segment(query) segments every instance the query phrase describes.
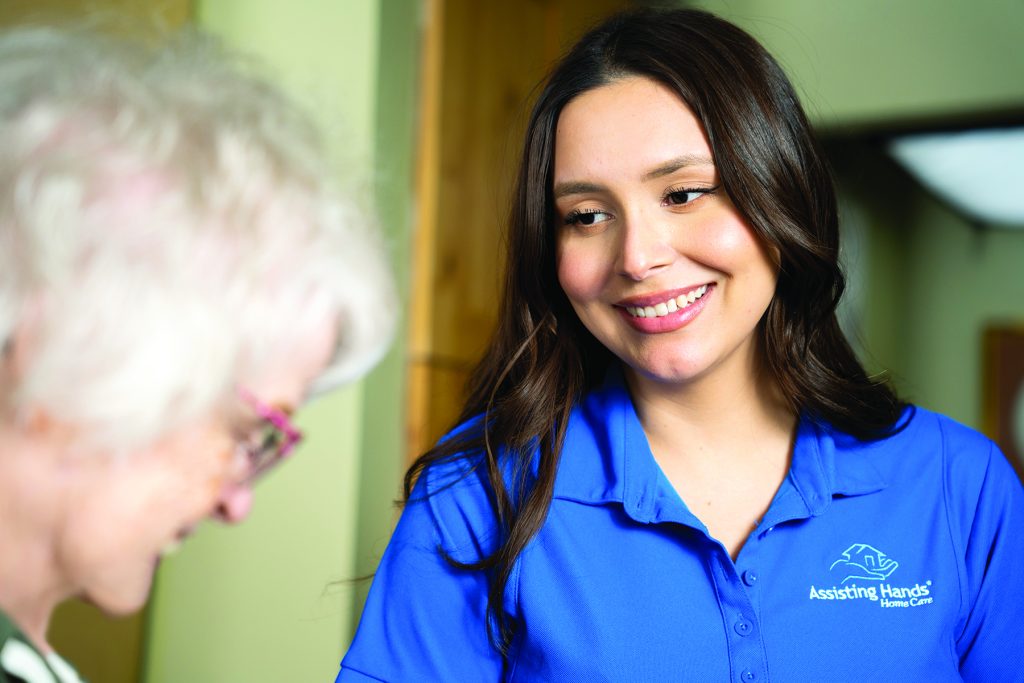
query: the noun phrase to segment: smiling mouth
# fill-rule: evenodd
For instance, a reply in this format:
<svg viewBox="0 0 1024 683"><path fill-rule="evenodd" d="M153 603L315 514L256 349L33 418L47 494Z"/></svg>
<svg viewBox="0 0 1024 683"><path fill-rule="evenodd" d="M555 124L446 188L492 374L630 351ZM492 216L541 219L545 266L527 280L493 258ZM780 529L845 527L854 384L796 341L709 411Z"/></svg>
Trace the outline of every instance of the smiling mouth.
<svg viewBox="0 0 1024 683"><path fill-rule="evenodd" d="M705 284L689 292L656 304L644 306L628 306L624 307L630 316L637 318L650 318L663 317L687 307L703 297L708 290L709 285Z"/></svg>

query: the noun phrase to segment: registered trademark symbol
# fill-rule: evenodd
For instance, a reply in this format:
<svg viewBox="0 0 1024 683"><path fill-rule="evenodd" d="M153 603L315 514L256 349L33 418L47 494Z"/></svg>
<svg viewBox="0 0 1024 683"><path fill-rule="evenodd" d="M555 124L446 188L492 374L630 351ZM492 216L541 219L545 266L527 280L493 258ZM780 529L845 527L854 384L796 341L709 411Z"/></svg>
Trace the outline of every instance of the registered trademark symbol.
<svg viewBox="0 0 1024 683"><path fill-rule="evenodd" d="M931 580L927 580L926 583L929 586L933 585Z"/></svg>

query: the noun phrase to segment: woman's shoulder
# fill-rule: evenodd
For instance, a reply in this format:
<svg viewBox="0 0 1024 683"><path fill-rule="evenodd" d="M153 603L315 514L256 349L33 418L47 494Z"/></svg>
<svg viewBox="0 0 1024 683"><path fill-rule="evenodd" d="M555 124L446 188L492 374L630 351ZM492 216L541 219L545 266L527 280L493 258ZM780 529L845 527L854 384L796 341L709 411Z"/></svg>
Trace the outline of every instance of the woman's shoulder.
<svg viewBox="0 0 1024 683"><path fill-rule="evenodd" d="M919 406L907 406L891 434L875 441L859 441L851 436L832 431L837 452L848 458L862 458L879 471L883 479L891 482L941 480L949 497L960 499L961 504L972 506L985 487L1020 488L1020 482L1013 468L995 443L982 433L947 416Z"/></svg>
<svg viewBox="0 0 1024 683"><path fill-rule="evenodd" d="M1021 482L1014 468L996 443L983 434L944 415L918 408L915 420L921 424L916 433L918 443L932 441L941 449L942 467L947 498L958 506L971 511L983 503L1000 506L1016 501L1013 506L1019 508L1022 501Z"/></svg>
<svg viewBox="0 0 1024 683"><path fill-rule="evenodd" d="M905 410L900 422L897 426L899 436L906 432L907 441L930 442L940 444L946 449L969 454L988 450L994 446L994 442L981 432L947 415L916 405L910 405Z"/></svg>
<svg viewBox="0 0 1024 683"><path fill-rule="evenodd" d="M998 450L993 441L978 431L947 416L916 405L908 405L890 433L875 440L863 441L826 425L838 450L871 454L874 458L883 459L887 456L897 461L922 463L932 461L938 457L951 461L965 461L980 464L987 461L993 450Z"/></svg>
<svg viewBox="0 0 1024 683"><path fill-rule="evenodd" d="M909 406L905 412L900 424L901 429L893 436L895 449L907 459L927 461L936 457L941 458L943 469L947 471L954 470L984 472L999 462L1008 464L996 444L986 435L950 417L919 406Z"/></svg>
<svg viewBox="0 0 1024 683"><path fill-rule="evenodd" d="M421 471L409 501L419 499L457 504L489 497L490 486L487 479L487 453L483 445L483 418L478 416L459 424L440 439L437 447L449 446L450 454L436 458Z"/></svg>
<svg viewBox="0 0 1024 683"><path fill-rule="evenodd" d="M489 481L486 452L481 448L470 448L431 463L422 470L405 504L400 525L415 526L415 536L435 549L439 547L453 559L463 562L476 561L493 551L497 525L494 510L493 489ZM442 438L442 442L453 439L467 440L480 430L480 419L473 419L458 426Z"/></svg>

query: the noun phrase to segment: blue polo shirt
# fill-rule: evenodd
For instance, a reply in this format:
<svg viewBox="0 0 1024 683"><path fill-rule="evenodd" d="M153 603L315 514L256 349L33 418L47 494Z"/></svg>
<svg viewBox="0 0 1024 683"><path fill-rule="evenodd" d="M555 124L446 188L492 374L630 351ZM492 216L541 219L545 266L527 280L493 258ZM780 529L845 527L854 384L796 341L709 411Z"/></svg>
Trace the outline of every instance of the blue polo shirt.
<svg viewBox="0 0 1024 683"><path fill-rule="evenodd" d="M734 561L681 500L656 463L622 380L615 377L583 400L571 417L550 511L544 526L517 561L505 594L505 605L519 625L506 668L488 642L485 621L487 585L482 573L453 569L438 553L440 547L461 561L475 560L495 548L495 526L481 472L465 476L466 460L426 471L404 511L376 574L354 642L344 660L337 681L733 681L737 683L829 681L1024 681L1024 492L1012 468L990 440L950 420L920 408L907 410L904 430L882 441L866 443L804 418L799 426L790 470L764 517Z"/></svg>

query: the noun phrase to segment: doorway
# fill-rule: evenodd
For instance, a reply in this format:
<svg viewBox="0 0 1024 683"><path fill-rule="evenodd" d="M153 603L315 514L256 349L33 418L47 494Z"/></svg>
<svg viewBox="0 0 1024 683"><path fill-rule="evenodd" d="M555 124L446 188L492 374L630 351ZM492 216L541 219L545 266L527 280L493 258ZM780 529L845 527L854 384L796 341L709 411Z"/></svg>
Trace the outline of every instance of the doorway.
<svg viewBox="0 0 1024 683"><path fill-rule="evenodd" d="M521 142L535 88L553 64L588 28L607 16L634 4L624 0L520 0L508 2L469 0L425 0L426 17L420 80L419 134L416 191L418 202L412 264L406 401L407 463L427 450L452 426L464 402L464 387L495 326L503 267L503 230Z"/></svg>

